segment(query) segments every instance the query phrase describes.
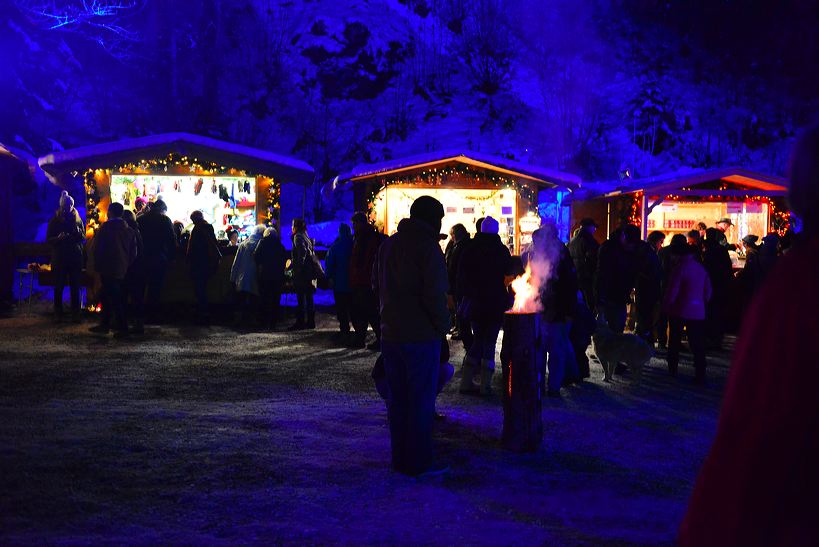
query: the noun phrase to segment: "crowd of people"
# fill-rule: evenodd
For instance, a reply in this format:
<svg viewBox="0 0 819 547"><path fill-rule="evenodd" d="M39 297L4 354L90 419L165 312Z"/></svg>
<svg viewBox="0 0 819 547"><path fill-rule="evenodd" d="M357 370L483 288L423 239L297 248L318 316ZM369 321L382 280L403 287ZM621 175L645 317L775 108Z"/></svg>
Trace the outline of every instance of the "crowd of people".
<svg viewBox="0 0 819 547"><path fill-rule="evenodd" d="M389 239L378 232L361 212L354 214L351 227L343 223L322 267L302 219L292 221L292 251L286 251L275 229L259 226L237 248L230 277L247 314L255 308L269 327L278 321L280 295L288 278L299 302L292 330L315 329L314 293L318 285L334 290L340 344L381 351L379 390L387 400L393 469L412 476L437 475L447 469L433 458L432 437L436 395L453 373L440 366L449 354L448 333L465 347L459 391L465 394L491 394L497 341L505 313L513 303L510 285L527 267L535 284L549 377L547 394L559 396L561 387L589 376L587 350L596 320L618 334L632 324L636 335L666 353L669 374L676 375L684 335L693 355L697 383L705 382L706 352L722 344L723 315L733 277L753 299L737 344L715 443L699 477L680 537L681 544L803 544L802 539L819 537L815 517L819 479L814 461L819 453L819 410L814 392L819 376L819 356L811 338L819 329L816 313L819 213L819 128L803 136L792 159L790 201L804 228L793 248L774 234L744 237L735 249L746 256L744 269L734 272L724 231L731 226L730 218L672 237L665 247L666 234L654 230L642 241L640 227L625 223L599 245L594 220L585 218L567 246L559 239L555 225L546 224L533 233L531 245L521 257L513 257L498 235L499 224L492 216L478 220L474 238L462 224L453 225L445 253L439 247L444 206L431 196L420 196ZM190 216L194 227L186 237L169 219L161 199L133 214L114 202L90 245L89 267L101 277L103 308L100 324L91 330L123 336L142 329L142 317L156 312L168 264L183 244L197 298L199 321L208 319L207 283L222 256L212 228L197 210ZM49 223L47 236L54 249L55 313L63 318L62 286L71 285L71 319L79 320L79 280L83 259L84 227L69 195L63 192L58 210ZM375 339L366 345L368 326L373 328Z"/></svg>

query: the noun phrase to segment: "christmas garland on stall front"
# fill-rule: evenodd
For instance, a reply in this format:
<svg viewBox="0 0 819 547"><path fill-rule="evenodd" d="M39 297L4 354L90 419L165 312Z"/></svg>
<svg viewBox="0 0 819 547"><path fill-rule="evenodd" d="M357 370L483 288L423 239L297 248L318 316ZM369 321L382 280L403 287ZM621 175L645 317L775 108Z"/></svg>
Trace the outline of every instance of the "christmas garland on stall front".
<svg viewBox="0 0 819 547"><path fill-rule="evenodd" d="M143 160L113 166L107 169L108 173L114 172L124 174L151 174L160 169L167 174L169 167L177 166L187 168L191 174L196 173L206 176L213 175L243 177L251 176L244 171L222 165L212 161L206 161L171 152L166 157ZM88 227L92 232L100 225L100 214L99 203L101 198L95 177L96 169L87 169L83 174L86 197L86 212ZM267 212L267 221L273 223L279 214L281 193L279 185L271 178L267 194L268 203Z"/></svg>
<svg viewBox="0 0 819 547"><path fill-rule="evenodd" d="M484 185L490 185L500 189L512 189L531 203L536 203L536 194L530 186L515 179L499 175L488 175L467 165L459 165L450 167L429 169L417 173L391 178L384 178L380 180L381 184L375 189L371 190L367 197L367 217L372 218L373 210L378 193L393 185L404 185L408 184L417 185L442 186L448 183L447 178L456 175L467 178L469 183L477 186Z"/></svg>

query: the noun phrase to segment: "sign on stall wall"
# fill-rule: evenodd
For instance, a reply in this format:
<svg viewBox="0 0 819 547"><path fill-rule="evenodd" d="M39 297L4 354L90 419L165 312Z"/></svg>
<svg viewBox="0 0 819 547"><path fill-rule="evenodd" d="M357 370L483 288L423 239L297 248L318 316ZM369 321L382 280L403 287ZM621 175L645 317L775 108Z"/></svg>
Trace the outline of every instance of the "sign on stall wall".
<svg viewBox="0 0 819 547"><path fill-rule="evenodd" d="M658 212L674 212L678 210L678 203L663 203L654 208Z"/></svg>
<svg viewBox="0 0 819 547"><path fill-rule="evenodd" d="M726 212L728 215L737 214L741 214L742 212L743 202L726 202Z"/></svg>

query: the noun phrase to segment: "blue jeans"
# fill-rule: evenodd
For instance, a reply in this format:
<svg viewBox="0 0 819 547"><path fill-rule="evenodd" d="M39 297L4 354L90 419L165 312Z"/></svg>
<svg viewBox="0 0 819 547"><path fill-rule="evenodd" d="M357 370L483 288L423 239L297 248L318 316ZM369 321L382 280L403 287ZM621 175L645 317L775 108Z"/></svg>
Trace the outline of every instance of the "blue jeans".
<svg viewBox="0 0 819 547"><path fill-rule="evenodd" d="M565 376L575 377L579 376L574 354L569 337L571 322L553 322L541 321L541 334L544 350L544 354L548 354L547 360L548 368L548 391L553 392L559 391Z"/></svg>
<svg viewBox="0 0 819 547"><path fill-rule="evenodd" d="M437 340L423 342L403 343L382 340L382 352L387 382L390 390L390 402L388 406L388 413L392 452L392 464L394 470L411 475L422 473L432 465L433 456L432 443L432 431L438 382L441 342Z"/></svg>

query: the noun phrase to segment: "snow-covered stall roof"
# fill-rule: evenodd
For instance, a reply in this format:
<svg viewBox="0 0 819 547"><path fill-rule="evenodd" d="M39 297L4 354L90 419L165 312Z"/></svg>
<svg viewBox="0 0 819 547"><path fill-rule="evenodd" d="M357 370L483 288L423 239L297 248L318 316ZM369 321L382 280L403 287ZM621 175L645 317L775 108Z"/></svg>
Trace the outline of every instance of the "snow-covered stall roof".
<svg viewBox="0 0 819 547"><path fill-rule="evenodd" d="M528 179L541 185L550 187L559 186L573 191L579 188L582 180L576 175L474 151L444 150L371 164L363 164L355 166L352 170L339 176L339 182L355 181L427 167L433 167L447 163L456 162L471 165L496 172Z"/></svg>
<svg viewBox="0 0 819 547"><path fill-rule="evenodd" d="M64 174L71 171L92 168L107 168L113 165L176 153L187 156L198 157L261 175L271 176L279 182L312 183L314 176L314 169L303 161L256 148L189 133L173 132L92 145L51 153L40 158L38 162L42 169L51 176L53 180L58 180Z"/></svg>
<svg viewBox="0 0 819 547"><path fill-rule="evenodd" d="M12 246L13 242L12 201L11 197L12 179L22 173L27 171L28 166L24 160L18 157L6 147L0 144L0 302L10 300L12 293L14 256Z"/></svg>
<svg viewBox="0 0 819 547"><path fill-rule="evenodd" d="M678 172L632 180L627 183L608 183L590 184L591 188L597 186L597 192L590 194L587 199L598 197L609 197L642 191L647 195L655 195L673 193L678 194L707 192L714 195L731 195L743 190L723 190L715 189L699 190L695 187L699 185L721 181L732 183L746 188L760 195L775 196L782 196L786 195L788 187L786 179L773 175L753 171L740 167L727 167L711 170Z"/></svg>
<svg viewBox="0 0 819 547"><path fill-rule="evenodd" d="M0 144L0 168L3 174L15 174L29 171L29 166L25 158L20 155L14 148Z"/></svg>

